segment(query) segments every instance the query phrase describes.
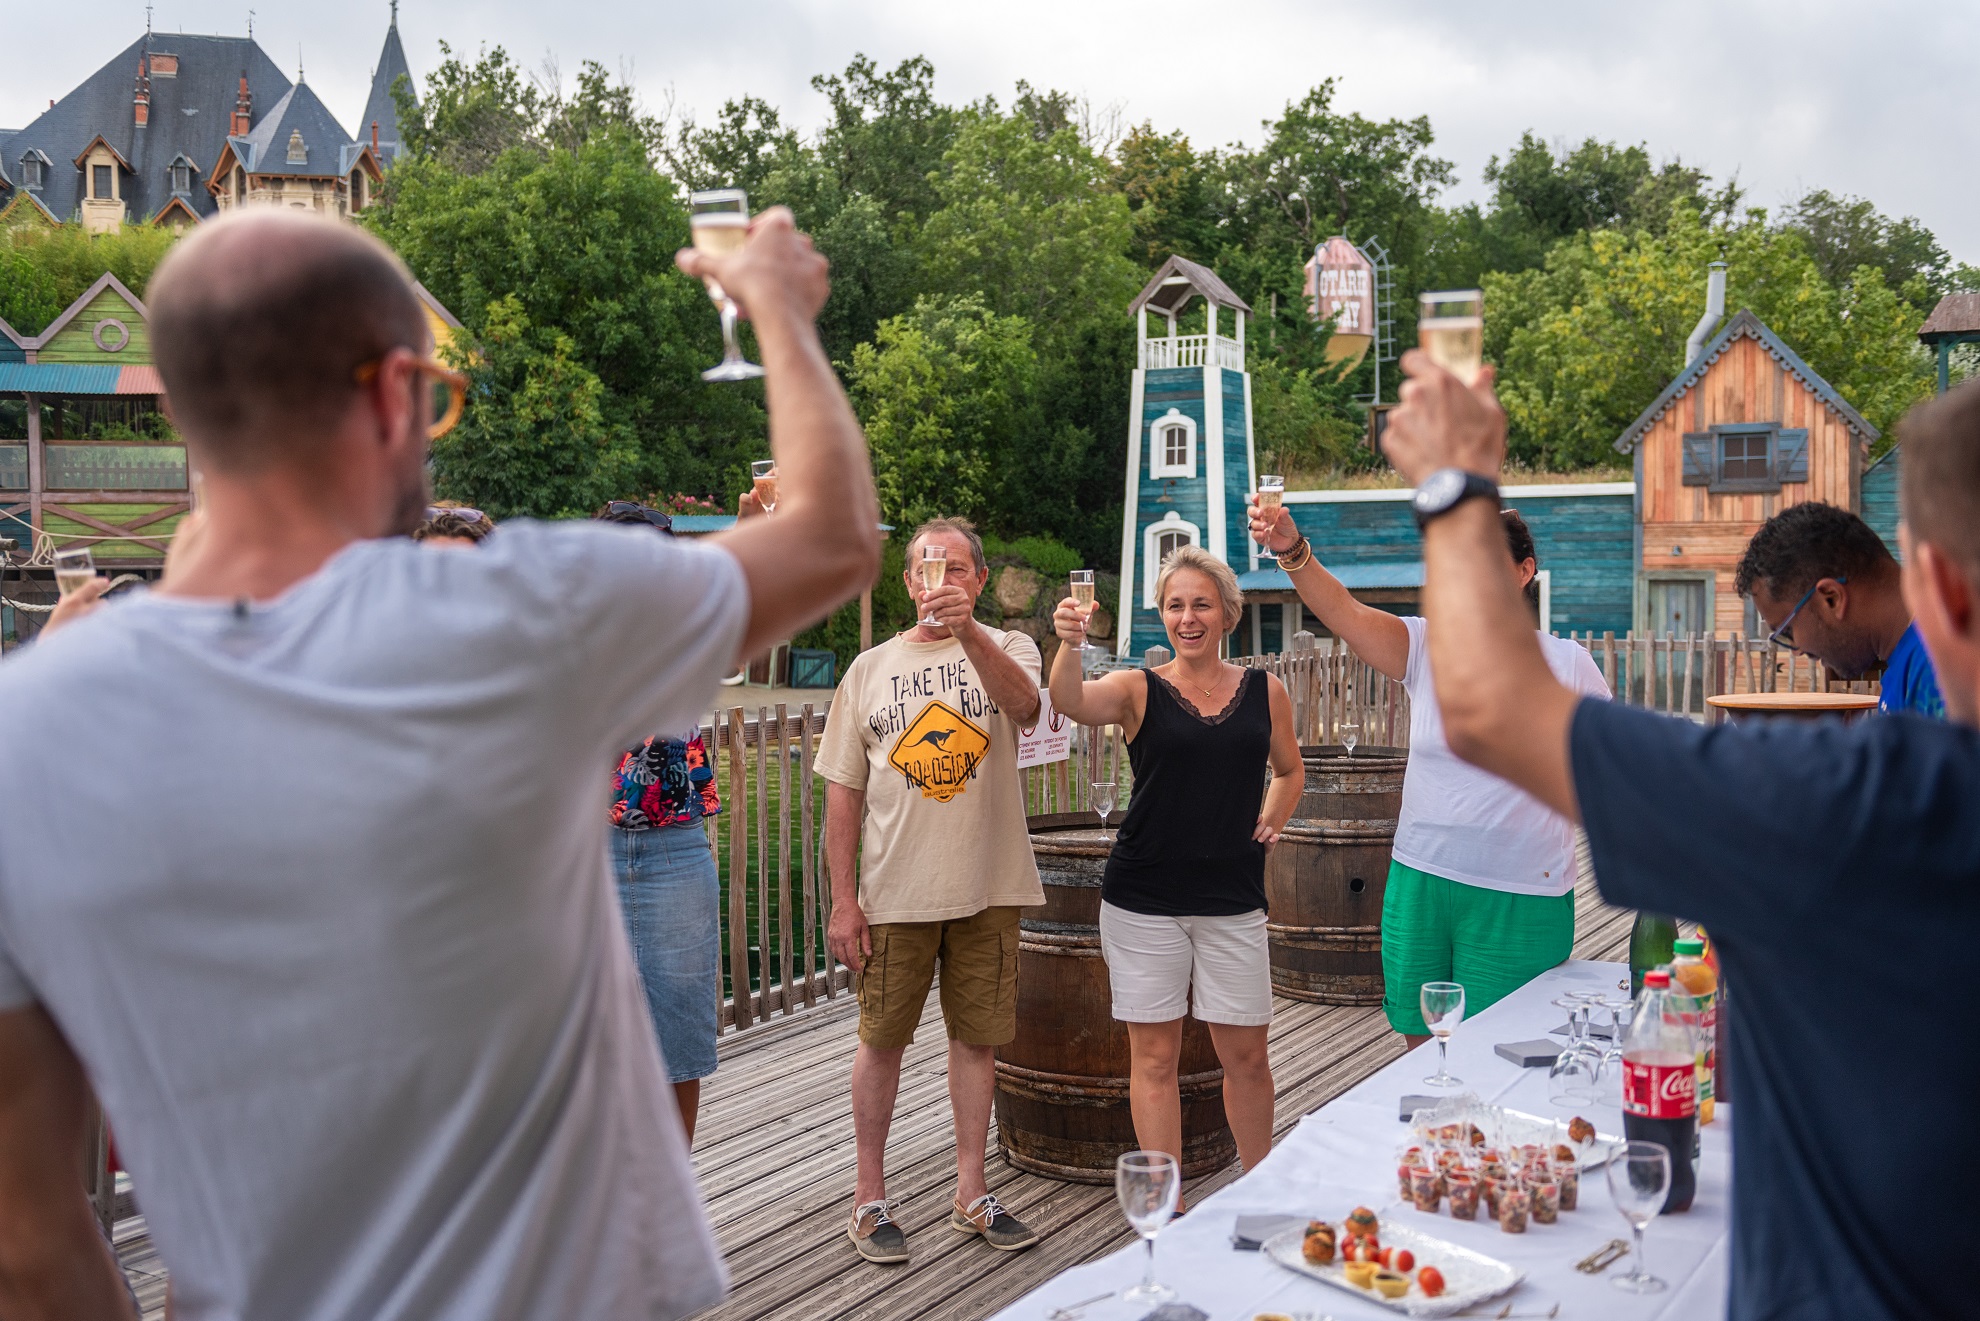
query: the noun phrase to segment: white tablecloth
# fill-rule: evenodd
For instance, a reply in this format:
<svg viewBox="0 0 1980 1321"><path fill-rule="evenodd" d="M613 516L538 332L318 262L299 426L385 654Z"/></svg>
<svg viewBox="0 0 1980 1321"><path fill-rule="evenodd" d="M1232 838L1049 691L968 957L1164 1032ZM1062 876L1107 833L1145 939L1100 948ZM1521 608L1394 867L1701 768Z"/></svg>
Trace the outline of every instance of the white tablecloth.
<svg viewBox="0 0 1980 1321"><path fill-rule="evenodd" d="M1165 1228L1156 1243L1156 1275L1216 1321L1249 1321L1257 1311L1316 1312L1340 1319L1390 1317L1396 1313L1280 1267L1260 1253L1234 1251L1229 1239L1237 1214L1286 1213L1339 1222L1358 1204L1427 1233L1507 1261L1527 1277L1509 1297L1516 1314L1544 1312L1558 1301L1562 1319L1717 1318L1725 1314L1730 1180L1730 1112L1726 1106L1704 1131L1696 1199L1689 1213L1658 1217L1647 1230L1648 1267L1671 1286L1660 1295L1632 1295L1611 1287L1610 1277L1628 1268L1622 1262L1593 1277L1573 1270L1573 1264L1613 1238L1629 1238L1628 1225L1614 1209L1602 1171L1583 1178L1579 1210L1562 1214L1556 1226L1532 1225L1524 1235L1505 1234L1482 1214L1475 1223L1422 1213L1398 1203L1395 1167L1405 1127L1397 1118L1402 1095L1436 1093L1421 1081L1436 1069L1436 1046L1432 1042L1406 1055L1301 1121L1263 1163ZM1569 989L1602 991L1614 998L1627 969L1622 964L1573 961L1544 974L1459 1028L1450 1045L1450 1069L1483 1099L1533 1114L1566 1118L1581 1113L1605 1133L1622 1134L1621 1110L1611 1104L1562 1110L1549 1103L1547 1069L1519 1069L1493 1053L1495 1044L1543 1038L1566 1018L1550 1001ZM1068 1270L997 1314L997 1321L1037 1321L1052 1310L1139 1282L1146 1249L1138 1242L1112 1256ZM1150 1310L1110 1299L1084 1309L1082 1321L1133 1321ZM1475 1313L1491 1317L1503 1302Z"/></svg>

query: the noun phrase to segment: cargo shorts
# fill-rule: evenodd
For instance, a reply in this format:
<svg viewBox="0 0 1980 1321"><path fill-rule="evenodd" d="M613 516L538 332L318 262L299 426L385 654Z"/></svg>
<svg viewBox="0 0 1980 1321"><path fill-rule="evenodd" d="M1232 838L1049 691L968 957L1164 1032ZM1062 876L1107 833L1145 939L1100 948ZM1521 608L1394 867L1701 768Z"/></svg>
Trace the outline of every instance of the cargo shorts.
<svg viewBox="0 0 1980 1321"><path fill-rule="evenodd" d="M859 1040L878 1049L899 1049L911 1043L938 967L941 975L940 1001L949 1039L969 1044L993 1046L1010 1042L1016 1036L1016 980L1020 908L1013 906L989 907L969 917L936 922L879 924L868 927L873 950L854 982L860 1011Z"/></svg>

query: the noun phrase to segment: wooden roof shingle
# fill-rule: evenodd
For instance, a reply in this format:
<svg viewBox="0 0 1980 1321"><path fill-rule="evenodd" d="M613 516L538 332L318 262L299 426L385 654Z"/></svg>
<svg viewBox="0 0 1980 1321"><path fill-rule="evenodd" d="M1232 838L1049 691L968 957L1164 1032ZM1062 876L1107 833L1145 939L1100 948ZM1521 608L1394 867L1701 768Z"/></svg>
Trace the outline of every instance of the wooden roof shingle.
<svg viewBox="0 0 1980 1321"><path fill-rule="evenodd" d="M1176 310L1193 295L1199 294L1218 306L1234 308L1250 314L1253 310L1210 269L1178 255L1172 255L1158 270L1141 292L1130 304L1128 310L1131 315L1138 314L1145 306L1153 306L1164 313Z"/></svg>

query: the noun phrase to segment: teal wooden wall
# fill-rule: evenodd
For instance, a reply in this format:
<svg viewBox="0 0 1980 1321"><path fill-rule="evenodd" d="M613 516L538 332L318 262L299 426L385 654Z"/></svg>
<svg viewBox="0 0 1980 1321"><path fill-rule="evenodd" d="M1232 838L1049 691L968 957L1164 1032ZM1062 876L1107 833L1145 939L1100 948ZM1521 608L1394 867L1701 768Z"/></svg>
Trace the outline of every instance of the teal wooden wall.
<svg viewBox="0 0 1980 1321"><path fill-rule="evenodd" d="M1861 480L1862 517L1880 536L1894 555L1900 554L1897 533L1899 508L1900 449L1895 447L1867 468Z"/></svg>
<svg viewBox="0 0 1980 1321"><path fill-rule="evenodd" d="M1245 378L1243 373L1220 367L1224 441L1226 560L1241 574L1249 569L1248 505L1245 499L1256 485L1250 467L1246 442Z"/></svg>
<svg viewBox="0 0 1980 1321"><path fill-rule="evenodd" d="M1145 530L1172 511L1208 536L1207 446L1212 440L1205 435L1204 371L1199 367L1146 370L1140 424L1138 490L1133 563L1127 586L1133 608L1129 628L1130 654L1139 656L1147 647L1166 642L1164 633L1154 615L1141 607L1142 557ZM1150 432L1152 424L1173 409L1194 420L1198 434L1197 473L1196 479L1150 477Z"/></svg>

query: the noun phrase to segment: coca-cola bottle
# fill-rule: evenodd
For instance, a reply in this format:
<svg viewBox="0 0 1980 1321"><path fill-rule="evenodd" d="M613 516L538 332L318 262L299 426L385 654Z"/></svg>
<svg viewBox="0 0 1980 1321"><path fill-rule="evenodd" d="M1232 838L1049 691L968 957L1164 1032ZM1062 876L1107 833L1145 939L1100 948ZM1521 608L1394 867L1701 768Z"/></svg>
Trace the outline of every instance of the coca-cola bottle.
<svg viewBox="0 0 1980 1321"><path fill-rule="evenodd" d="M1658 969L1647 972L1622 1049L1624 1129L1628 1139L1657 1142L1671 1154L1671 1182L1662 1210L1666 1213L1688 1211L1695 1195L1696 1077L1695 1038L1684 1016L1694 1008L1688 996L1680 1004L1672 991L1670 972Z"/></svg>

